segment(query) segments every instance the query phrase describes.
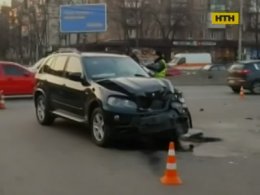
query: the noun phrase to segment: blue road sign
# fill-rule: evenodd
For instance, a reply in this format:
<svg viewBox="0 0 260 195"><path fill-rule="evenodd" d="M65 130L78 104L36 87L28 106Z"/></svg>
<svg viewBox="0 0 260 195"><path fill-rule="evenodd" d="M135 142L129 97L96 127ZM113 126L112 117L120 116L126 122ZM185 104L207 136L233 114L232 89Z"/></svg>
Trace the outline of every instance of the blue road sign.
<svg viewBox="0 0 260 195"><path fill-rule="evenodd" d="M106 4L85 4L83 5L62 5L60 8L60 32L65 33L76 33L97 32L105 32L107 29L107 11Z"/></svg>

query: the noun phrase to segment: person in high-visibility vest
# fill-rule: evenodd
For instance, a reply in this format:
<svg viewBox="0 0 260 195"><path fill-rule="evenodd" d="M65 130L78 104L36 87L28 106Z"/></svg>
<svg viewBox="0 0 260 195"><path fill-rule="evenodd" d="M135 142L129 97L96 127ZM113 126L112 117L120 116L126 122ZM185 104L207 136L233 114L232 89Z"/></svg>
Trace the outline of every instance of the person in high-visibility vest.
<svg viewBox="0 0 260 195"><path fill-rule="evenodd" d="M154 65L155 63L157 67L156 68L154 77L157 78L164 78L166 77L167 69L167 64L165 58L164 60L164 56L160 51L156 51L156 55L159 57L154 61Z"/></svg>

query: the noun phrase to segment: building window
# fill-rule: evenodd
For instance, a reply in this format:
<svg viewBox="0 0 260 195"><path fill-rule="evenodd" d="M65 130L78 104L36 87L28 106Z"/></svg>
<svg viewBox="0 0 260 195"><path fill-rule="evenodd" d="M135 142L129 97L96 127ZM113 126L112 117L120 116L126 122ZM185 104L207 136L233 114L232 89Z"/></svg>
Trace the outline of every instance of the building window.
<svg viewBox="0 0 260 195"><path fill-rule="evenodd" d="M200 16L201 23L204 23L206 20L206 16L203 12Z"/></svg>
<svg viewBox="0 0 260 195"><path fill-rule="evenodd" d="M130 29L132 30L128 30L129 38L133 39L136 38L137 32L136 34L136 29Z"/></svg>
<svg viewBox="0 0 260 195"><path fill-rule="evenodd" d="M226 36L227 40L232 40L233 38L233 33L229 31L229 32L226 33Z"/></svg>
<svg viewBox="0 0 260 195"><path fill-rule="evenodd" d="M226 9L226 0L211 0L210 5L210 10L213 11L225 11Z"/></svg>
<svg viewBox="0 0 260 195"><path fill-rule="evenodd" d="M188 31L187 37L188 39L192 39L193 37L193 32L191 30L189 33Z"/></svg>
<svg viewBox="0 0 260 195"><path fill-rule="evenodd" d="M126 8L140 8L142 3L140 0L133 1L129 0L125 0L124 3Z"/></svg>
<svg viewBox="0 0 260 195"><path fill-rule="evenodd" d="M215 32L210 32L210 38L211 40L215 40L216 39L216 35Z"/></svg>

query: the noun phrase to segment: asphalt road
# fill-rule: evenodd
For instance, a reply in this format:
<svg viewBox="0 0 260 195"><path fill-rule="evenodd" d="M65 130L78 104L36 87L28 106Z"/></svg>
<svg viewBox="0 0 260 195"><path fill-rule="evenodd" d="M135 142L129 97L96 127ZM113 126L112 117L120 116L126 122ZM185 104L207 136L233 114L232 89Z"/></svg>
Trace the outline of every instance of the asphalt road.
<svg viewBox="0 0 260 195"><path fill-rule="evenodd" d="M240 100L238 95L232 94L228 88L217 86L212 87L206 86L204 87L180 87L184 92L193 116L195 129L203 130L206 137L223 139L222 141L205 143L195 142L196 147L193 153L177 153L178 169L183 182L183 186L173 187L168 187L161 185L159 179L163 175L167 153L164 149L149 142L127 142L117 143L112 149L104 149L96 147L91 141L88 134L84 128L73 123L59 120L51 127L42 127L36 122L32 100L7 100L7 110L0 110L0 195L79 195L88 194L99 195L103 194L112 195L156 195L161 194L166 195L170 194L181 195L217 195L221 194L226 195L241 194L258 195L260 190L259 181L260 147L260 96L247 95L244 101Z"/></svg>

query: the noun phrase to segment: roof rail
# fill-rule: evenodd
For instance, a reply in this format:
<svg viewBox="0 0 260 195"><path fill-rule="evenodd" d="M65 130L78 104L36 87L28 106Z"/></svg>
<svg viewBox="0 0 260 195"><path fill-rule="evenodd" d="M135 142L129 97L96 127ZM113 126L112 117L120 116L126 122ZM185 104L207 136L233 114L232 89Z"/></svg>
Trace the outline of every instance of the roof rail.
<svg viewBox="0 0 260 195"><path fill-rule="evenodd" d="M58 49L57 53L80 53L80 51L75 48L62 48Z"/></svg>

